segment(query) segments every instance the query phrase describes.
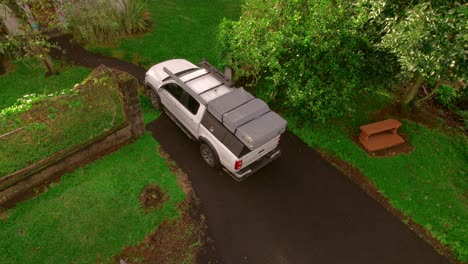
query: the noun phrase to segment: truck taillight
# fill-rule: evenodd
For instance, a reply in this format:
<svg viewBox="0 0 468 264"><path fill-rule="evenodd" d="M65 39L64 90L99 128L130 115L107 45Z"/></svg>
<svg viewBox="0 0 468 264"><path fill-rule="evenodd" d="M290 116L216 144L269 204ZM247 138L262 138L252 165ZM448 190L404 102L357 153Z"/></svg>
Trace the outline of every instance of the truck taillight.
<svg viewBox="0 0 468 264"><path fill-rule="evenodd" d="M279 136L277 141L277 145L279 145L281 140L281 137Z"/></svg>
<svg viewBox="0 0 468 264"><path fill-rule="evenodd" d="M237 170L241 169L242 167L242 160L237 160L235 163L234 169Z"/></svg>

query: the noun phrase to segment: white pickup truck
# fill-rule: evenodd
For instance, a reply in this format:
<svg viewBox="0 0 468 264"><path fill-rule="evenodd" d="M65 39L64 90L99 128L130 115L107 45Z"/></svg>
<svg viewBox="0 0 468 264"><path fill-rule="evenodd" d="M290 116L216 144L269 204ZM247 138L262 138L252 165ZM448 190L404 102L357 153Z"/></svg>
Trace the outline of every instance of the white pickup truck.
<svg viewBox="0 0 468 264"><path fill-rule="evenodd" d="M285 130L287 122L275 112L271 111L265 102L253 96L242 88L234 88L232 83L229 68L224 75L204 60L197 66L186 60L180 59L174 59L154 65L147 71L145 79L145 86L150 95L153 106L157 109L163 109L190 138L199 142L201 155L205 162L211 167L216 167L220 166L238 181L242 180L281 155L279 146L280 136Z"/></svg>

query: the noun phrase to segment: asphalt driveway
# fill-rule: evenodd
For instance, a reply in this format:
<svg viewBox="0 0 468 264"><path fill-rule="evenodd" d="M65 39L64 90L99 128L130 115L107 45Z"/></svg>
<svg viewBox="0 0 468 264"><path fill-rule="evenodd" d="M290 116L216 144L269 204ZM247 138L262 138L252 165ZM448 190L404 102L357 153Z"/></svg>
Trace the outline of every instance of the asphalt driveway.
<svg viewBox="0 0 468 264"><path fill-rule="evenodd" d="M265 264L288 263L316 263L323 264L334 263L417 264L448 263L448 261L437 253L424 241L351 182L341 173L295 136L287 131L282 139L283 153L281 157L246 180L239 183L222 171L209 168L200 157L197 143L189 140L186 136L165 114L146 127L160 143L166 151L189 176L197 195L200 199L208 221L209 232L217 249L217 255L201 255L200 263L212 263L221 262L237 264L242 263ZM95 67L102 64L129 72L142 82L146 70L127 62L92 53L70 42L68 37L58 37L53 39L62 49L53 49L52 54L55 58L64 59L88 67Z"/></svg>
<svg viewBox="0 0 468 264"><path fill-rule="evenodd" d="M449 263L441 256L397 219L364 193L361 189L352 183L341 173L291 133L287 132L282 137L283 156L278 159L243 182L236 182L222 171L209 168L200 157L197 143L190 140L183 133L165 114L146 127L160 143L166 151L189 176L207 217L210 235L214 239L221 261L227 263L362 263L412 263ZM216 261L203 259L199 262Z"/></svg>

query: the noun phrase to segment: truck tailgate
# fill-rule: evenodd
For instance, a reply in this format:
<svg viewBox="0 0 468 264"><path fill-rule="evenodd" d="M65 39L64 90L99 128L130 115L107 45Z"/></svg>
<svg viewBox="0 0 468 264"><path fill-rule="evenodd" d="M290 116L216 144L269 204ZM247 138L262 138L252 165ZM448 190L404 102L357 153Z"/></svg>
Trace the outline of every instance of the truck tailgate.
<svg viewBox="0 0 468 264"><path fill-rule="evenodd" d="M278 135L263 145L251 151L239 159L243 160L242 161L242 167L244 168L248 166L262 157L274 149L277 148L279 142L279 138L280 136Z"/></svg>

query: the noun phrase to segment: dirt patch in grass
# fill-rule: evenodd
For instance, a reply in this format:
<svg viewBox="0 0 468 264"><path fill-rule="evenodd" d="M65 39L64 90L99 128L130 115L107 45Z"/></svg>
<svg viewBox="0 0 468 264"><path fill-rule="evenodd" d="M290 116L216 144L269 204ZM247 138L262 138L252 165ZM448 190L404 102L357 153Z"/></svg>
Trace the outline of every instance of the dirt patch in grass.
<svg viewBox="0 0 468 264"><path fill-rule="evenodd" d="M154 209L158 210L161 209L165 201L169 200L169 195L164 192L159 185L149 185L144 188L140 197L140 201L141 207L145 209L145 211L153 210Z"/></svg>
<svg viewBox="0 0 468 264"><path fill-rule="evenodd" d="M8 74L8 73L13 71L15 69L15 65L13 64L9 61L5 59L1 59L0 57L0 76Z"/></svg>
<svg viewBox="0 0 468 264"><path fill-rule="evenodd" d="M170 169L176 176L179 184L186 195L186 199L179 205L181 216L176 219L169 221L165 221L155 230L143 240L140 244L124 248L121 254L114 257L115 262L123 260L127 263L187 263L221 263L213 240L208 237L208 230L205 217L202 212L202 207L193 189L187 174L181 170L165 151L159 146L159 153L166 161ZM155 193L160 191L157 186L150 186L144 189L148 191L142 195L143 202L149 199L148 203L155 199L153 195L157 197L165 197Z"/></svg>
<svg viewBox="0 0 468 264"><path fill-rule="evenodd" d="M422 238L440 253L444 256L448 258L451 263L460 264L462 263L453 256L451 249L447 246L441 244L439 240L432 236L432 234L422 226L415 222L414 222L412 218L406 216L400 211L392 206L389 201L379 190L372 181L368 178L357 168L336 157L330 155L321 150L319 150L320 155L345 174L353 183L357 185L363 190L372 198L378 202L388 211L398 218L419 236Z"/></svg>
<svg viewBox="0 0 468 264"><path fill-rule="evenodd" d="M427 100L422 102L418 108L413 109L413 111L409 113L404 113L402 112L399 104L393 104L383 108L380 110L370 114L370 119L374 121L378 121L383 120L390 118L405 119L413 121L424 125L430 128L440 127L441 123L450 127L459 129L464 130L464 123L463 118L456 113L452 111L432 100Z"/></svg>
<svg viewBox="0 0 468 264"><path fill-rule="evenodd" d="M0 220L6 220L9 216L9 215L8 211L0 208Z"/></svg>

